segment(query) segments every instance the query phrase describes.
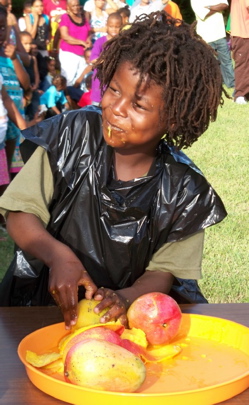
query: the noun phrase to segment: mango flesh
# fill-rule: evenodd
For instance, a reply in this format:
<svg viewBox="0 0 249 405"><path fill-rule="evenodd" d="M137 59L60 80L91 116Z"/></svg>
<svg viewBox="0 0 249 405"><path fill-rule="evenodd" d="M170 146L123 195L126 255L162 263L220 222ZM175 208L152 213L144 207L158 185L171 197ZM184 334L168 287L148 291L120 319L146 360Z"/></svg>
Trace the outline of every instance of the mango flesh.
<svg viewBox="0 0 249 405"><path fill-rule="evenodd" d="M135 392L142 384L146 376L146 369L142 360L127 350L115 344L106 341L94 339L85 340L76 344L68 351L65 362L64 375L67 382L87 388L98 390L120 392Z"/></svg>

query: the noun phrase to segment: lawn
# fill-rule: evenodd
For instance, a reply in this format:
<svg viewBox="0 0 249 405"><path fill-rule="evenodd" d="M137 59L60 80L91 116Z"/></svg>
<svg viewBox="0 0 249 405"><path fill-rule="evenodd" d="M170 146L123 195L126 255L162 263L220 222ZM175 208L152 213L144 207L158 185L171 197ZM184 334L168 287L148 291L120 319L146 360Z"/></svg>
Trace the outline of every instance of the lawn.
<svg viewBox="0 0 249 405"><path fill-rule="evenodd" d="M249 258L249 164L249 105L237 105L230 100L225 100L225 105L221 108L216 122L212 123L204 135L186 152L200 168L221 197L227 209L228 217L220 224L206 230L206 237L203 264L203 278L200 282L201 287L208 300L213 303L224 302L249 302L249 274L248 270ZM13 252L13 245L9 237L4 241L0 241L0 278L2 277L11 259ZM0 237L4 236L0 230Z"/></svg>

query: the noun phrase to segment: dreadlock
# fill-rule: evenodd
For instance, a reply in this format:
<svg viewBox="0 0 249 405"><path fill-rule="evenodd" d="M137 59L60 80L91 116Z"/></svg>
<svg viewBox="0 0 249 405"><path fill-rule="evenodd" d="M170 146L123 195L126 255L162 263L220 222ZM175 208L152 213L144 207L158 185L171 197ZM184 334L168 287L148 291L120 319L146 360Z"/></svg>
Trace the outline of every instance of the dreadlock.
<svg viewBox="0 0 249 405"><path fill-rule="evenodd" d="M179 149L191 146L208 127L210 122L216 119L218 106L223 104L222 91L222 77L219 64L210 46L205 43L196 33L194 27L179 20L175 20L163 11L146 15L142 15L134 22L128 30L124 30L107 42L103 51L96 63L97 75L101 83L102 93L109 84L119 64L126 61L130 62L136 71L140 73L139 87L143 79L152 80L163 88L164 105L160 117L165 123L166 132L165 137L168 144Z"/></svg>

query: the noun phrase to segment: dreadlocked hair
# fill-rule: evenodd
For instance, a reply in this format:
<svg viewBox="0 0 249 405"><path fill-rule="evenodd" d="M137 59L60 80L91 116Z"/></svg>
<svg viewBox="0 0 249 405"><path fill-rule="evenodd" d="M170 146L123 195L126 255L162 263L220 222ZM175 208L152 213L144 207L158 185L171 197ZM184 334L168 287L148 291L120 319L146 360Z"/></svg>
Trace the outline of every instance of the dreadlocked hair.
<svg viewBox="0 0 249 405"><path fill-rule="evenodd" d="M106 43L102 53L96 62L97 76L100 81L102 92L108 87L119 64L126 62L130 62L134 71L140 73L139 87L143 80L152 81L161 86L164 104L160 113L160 117L165 123L165 138L169 146L174 146L178 149L186 148L193 144L203 132L207 130L210 122L216 119L218 106L223 104L223 98L222 77L219 64L211 48L196 34L194 26L174 19L163 11L147 15L145 14L136 19L129 29L122 31Z"/></svg>

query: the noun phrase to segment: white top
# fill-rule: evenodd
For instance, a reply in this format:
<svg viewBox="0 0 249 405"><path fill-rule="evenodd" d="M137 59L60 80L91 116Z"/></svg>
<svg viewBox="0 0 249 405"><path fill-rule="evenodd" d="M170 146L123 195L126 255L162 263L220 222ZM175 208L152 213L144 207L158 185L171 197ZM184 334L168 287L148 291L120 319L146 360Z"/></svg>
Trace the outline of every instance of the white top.
<svg viewBox="0 0 249 405"><path fill-rule="evenodd" d="M221 4L228 4L228 0L191 0L191 6L195 14L197 22L196 32L208 43L215 41L222 38L226 38L225 26L222 12L217 12L205 19L210 10L205 7Z"/></svg>
<svg viewBox="0 0 249 405"><path fill-rule="evenodd" d="M140 3L136 5L136 2L131 8L131 13L129 18L129 22L134 22L134 20L138 17L143 14L149 14L153 12L160 11L164 8L164 5L161 0L156 0L151 2L147 5L142 6Z"/></svg>

